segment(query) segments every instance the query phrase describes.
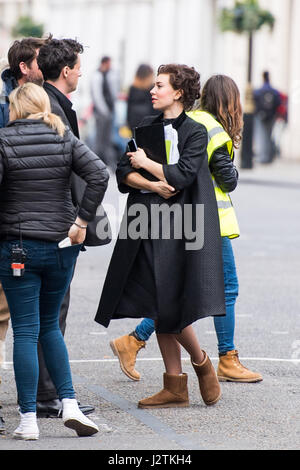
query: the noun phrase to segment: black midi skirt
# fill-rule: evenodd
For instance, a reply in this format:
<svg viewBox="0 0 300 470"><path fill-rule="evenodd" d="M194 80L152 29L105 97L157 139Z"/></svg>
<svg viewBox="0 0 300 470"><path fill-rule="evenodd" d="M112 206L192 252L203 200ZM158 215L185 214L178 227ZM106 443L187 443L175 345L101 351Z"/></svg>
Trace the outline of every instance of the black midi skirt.
<svg viewBox="0 0 300 470"><path fill-rule="evenodd" d="M155 277L155 250L154 241L150 239L145 239L141 241L140 247L134 262L121 298L114 314L114 318L122 318L126 317L133 318L150 318L156 321L158 313L157 292Z"/></svg>

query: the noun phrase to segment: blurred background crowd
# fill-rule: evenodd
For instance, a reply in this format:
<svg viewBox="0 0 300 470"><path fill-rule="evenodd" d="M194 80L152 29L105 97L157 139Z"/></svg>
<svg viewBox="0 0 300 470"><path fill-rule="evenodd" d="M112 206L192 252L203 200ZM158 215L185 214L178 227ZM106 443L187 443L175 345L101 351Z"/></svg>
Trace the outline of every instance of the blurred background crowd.
<svg viewBox="0 0 300 470"><path fill-rule="evenodd" d="M0 0L0 46L1 70L7 65L6 54L14 39L26 36L45 36L51 33L57 38L74 38L83 44L82 75L77 90L70 97L79 118L81 135L96 151L100 152L113 171L117 160L140 117L152 112L149 90L158 66L163 63L184 63L195 67L201 74L202 83L213 74L220 73L230 75L239 86L242 97L245 124L243 145L237 157L237 164L242 168L252 168L256 162L269 165L277 158L300 159L298 140L300 124L297 114L300 100L300 64L296 54L300 36L300 0L77 0Z"/></svg>

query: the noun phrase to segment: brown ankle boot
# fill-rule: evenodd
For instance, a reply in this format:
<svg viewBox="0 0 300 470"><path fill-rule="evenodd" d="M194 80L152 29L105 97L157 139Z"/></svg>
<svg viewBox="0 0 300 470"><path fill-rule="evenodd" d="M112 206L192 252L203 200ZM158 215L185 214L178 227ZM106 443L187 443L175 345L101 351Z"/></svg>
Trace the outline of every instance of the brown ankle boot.
<svg viewBox="0 0 300 470"><path fill-rule="evenodd" d="M226 351L226 354L219 356L219 362L217 372L218 377L219 381L247 382L257 382L263 380L262 376L258 373L250 371L240 363L237 350Z"/></svg>
<svg viewBox="0 0 300 470"><path fill-rule="evenodd" d="M196 364L191 360L194 369L197 375L199 384L200 392L203 399L206 405L212 405L216 403L220 399L221 395L221 390L217 376L214 368L206 352L202 350L204 356L204 360L200 364Z"/></svg>
<svg viewBox="0 0 300 470"><path fill-rule="evenodd" d="M163 379L163 384L164 386L162 390L154 395L139 401L138 406L140 408L158 408L181 407L185 407L189 406L188 390L187 385L187 374L177 375L172 375L164 372Z"/></svg>
<svg viewBox="0 0 300 470"><path fill-rule="evenodd" d="M134 336L130 335L124 335L114 340L110 341L110 346L114 354L118 357L121 369L129 378L136 381L140 380L140 374L134 369L137 354L141 348L145 347L145 341L141 341L137 340Z"/></svg>

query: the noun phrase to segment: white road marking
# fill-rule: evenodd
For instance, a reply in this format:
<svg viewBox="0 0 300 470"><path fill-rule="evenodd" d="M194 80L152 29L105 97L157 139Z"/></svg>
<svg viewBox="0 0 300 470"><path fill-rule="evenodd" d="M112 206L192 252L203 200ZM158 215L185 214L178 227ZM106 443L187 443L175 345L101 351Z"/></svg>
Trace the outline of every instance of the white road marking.
<svg viewBox="0 0 300 470"><path fill-rule="evenodd" d="M300 358L282 358L260 357L238 357L242 361L249 361L272 362L290 362L296 364L300 363ZM70 363L76 364L93 363L104 363L119 362L119 360L114 358L108 358L104 359L92 359L70 360ZM144 361L148 361L153 362L158 361L162 361L162 358L158 357L151 357L149 358L137 358L136 360L141 362ZM182 357L182 361L190 361L190 357ZM210 355L210 359L215 361L219 360L219 357L211 357ZM6 366L14 364L12 362L6 362L2 365Z"/></svg>
<svg viewBox="0 0 300 470"><path fill-rule="evenodd" d="M254 361L278 362L287 362L300 363L300 359L286 358L280 358L258 357L239 357L240 360L243 361L247 360ZM114 362L119 362L118 359L111 359L106 359L84 360L70 360L70 363L78 363L93 362L97 363ZM158 357L154 357L150 358L137 358L137 361L162 361L162 358ZM182 357L183 362L184 361L190 361L190 357ZM219 360L219 357L210 357L211 360Z"/></svg>

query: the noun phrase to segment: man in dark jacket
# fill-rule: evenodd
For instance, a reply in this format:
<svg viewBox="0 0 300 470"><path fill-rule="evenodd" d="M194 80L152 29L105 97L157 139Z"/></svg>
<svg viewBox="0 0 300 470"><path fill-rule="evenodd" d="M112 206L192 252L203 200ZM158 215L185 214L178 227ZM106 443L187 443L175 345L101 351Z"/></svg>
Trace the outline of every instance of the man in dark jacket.
<svg viewBox="0 0 300 470"><path fill-rule="evenodd" d="M79 138L79 131L76 113L72 108L72 104L67 95L76 90L79 77L81 76L80 63L80 55L83 51L83 46L75 40L69 39L50 39L40 50L38 61L38 65L43 74L44 80L43 86L49 97L52 112L60 116L63 121L71 130L75 136ZM45 365L40 372L37 409L38 415L57 416L61 406L57 396L56 391ZM84 189L84 182L73 173L72 176L72 194L73 202L75 206L80 202ZM60 315L60 327L64 335L66 325L66 321L70 300L70 288L69 288L62 304ZM81 410L85 415L95 410L92 406L84 406L80 405ZM87 234L87 239L90 234L88 229Z"/></svg>
<svg viewBox="0 0 300 470"><path fill-rule="evenodd" d="M43 82L43 76L37 64L37 58L40 47L44 44L45 40L40 38L30 37L14 41L8 52L8 58L9 68L5 68L1 75L1 79L3 84L0 99L0 128L5 127L9 120L9 95L14 88L27 82L32 82L41 85ZM0 282L0 365L4 361L5 355L5 343L6 335L9 323L10 314L4 292ZM4 421L0 414L0 434L5 432Z"/></svg>

